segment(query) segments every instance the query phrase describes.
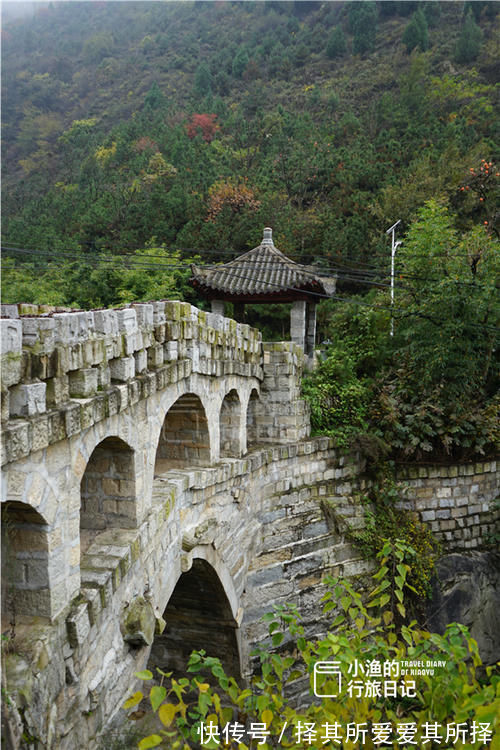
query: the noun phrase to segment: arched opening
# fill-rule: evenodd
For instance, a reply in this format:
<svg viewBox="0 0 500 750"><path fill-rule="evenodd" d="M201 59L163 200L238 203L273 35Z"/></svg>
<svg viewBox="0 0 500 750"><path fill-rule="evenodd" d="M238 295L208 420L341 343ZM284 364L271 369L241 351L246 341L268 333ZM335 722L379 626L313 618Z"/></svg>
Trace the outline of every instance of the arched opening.
<svg viewBox="0 0 500 750"><path fill-rule="evenodd" d="M185 394L172 405L165 418L162 428L156 453L155 474L160 474L173 468L186 468L194 466L206 466L210 464L210 444L207 417L203 406L199 397L193 394Z"/></svg>
<svg viewBox="0 0 500 750"><path fill-rule="evenodd" d="M190 570L182 574L177 583L163 615L166 625L163 634L155 636L149 661L149 668L153 670L158 667L165 671L174 671L178 676L185 673L190 654L194 650L204 649L208 656L219 657L226 673L237 678L240 676L240 662L236 634L237 624L232 614L231 607L222 585L213 567L203 559L195 559Z"/></svg>
<svg viewBox="0 0 500 750"><path fill-rule="evenodd" d="M2 505L1 518L1 568L2 580L1 593L2 619L15 624L16 615L44 616L51 616L49 576L48 528L43 517L34 509L25 503L8 501Z"/></svg>
<svg viewBox="0 0 500 750"><path fill-rule="evenodd" d="M250 396L247 409L246 430L247 428L247 450L249 450L259 442L259 433L257 425L258 419L258 413L260 405L260 397L257 390L253 389Z"/></svg>
<svg viewBox="0 0 500 750"><path fill-rule="evenodd" d="M95 530L103 530L110 527L125 528L133 528L136 524L136 505L134 451L121 439L109 436L94 448L81 481L81 500L80 523L82 552L84 551L90 538L94 537Z"/></svg>
<svg viewBox="0 0 500 750"><path fill-rule="evenodd" d="M236 390L232 389L225 397L222 403L220 415L220 457L238 457L241 455L240 438L241 404Z"/></svg>

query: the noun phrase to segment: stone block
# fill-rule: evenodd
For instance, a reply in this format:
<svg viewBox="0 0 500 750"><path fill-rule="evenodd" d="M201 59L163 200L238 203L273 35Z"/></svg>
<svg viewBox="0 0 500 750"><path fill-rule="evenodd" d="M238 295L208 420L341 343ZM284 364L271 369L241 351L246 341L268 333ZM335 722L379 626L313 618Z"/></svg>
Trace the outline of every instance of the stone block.
<svg viewBox="0 0 500 750"><path fill-rule="evenodd" d="M65 424L66 433L68 437L79 433L81 429L81 409L80 404L71 404L63 409Z"/></svg>
<svg viewBox="0 0 500 750"><path fill-rule="evenodd" d="M54 377L49 379L46 384L47 386L46 396L47 404L53 406L66 403L69 399L69 380L68 375L65 374L58 377Z"/></svg>
<svg viewBox="0 0 500 750"><path fill-rule="evenodd" d="M452 493L452 489L449 487L440 487L442 488L438 488L436 492L436 496L441 499L442 498L447 498L451 497Z"/></svg>
<svg viewBox="0 0 500 750"><path fill-rule="evenodd" d="M0 303L0 314L2 318L8 318L15 319L19 318L18 304L12 304Z"/></svg>
<svg viewBox="0 0 500 750"><path fill-rule="evenodd" d="M437 510L435 513L435 517L438 519L449 519L451 515L451 513L450 509L444 509L442 510Z"/></svg>
<svg viewBox="0 0 500 750"><path fill-rule="evenodd" d="M122 334L122 350L125 355L128 356L132 355L135 351L140 349L143 347L137 344L137 336L136 332L131 334Z"/></svg>
<svg viewBox="0 0 500 750"><path fill-rule="evenodd" d="M36 414L40 414L46 411L46 383L36 383L22 384L15 386L11 389L10 406L10 411L12 416L32 416Z"/></svg>
<svg viewBox="0 0 500 750"><path fill-rule="evenodd" d="M126 382L133 379L135 375L135 360L133 356L129 356L111 360L109 363L110 372L112 380L116 380L122 382Z"/></svg>
<svg viewBox="0 0 500 750"><path fill-rule="evenodd" d="M86 312L67 312L63 313L54 313L53 318L55 322L54 334L55 344L60 343L67 346L71 346L88 338L89 333L88 328L88 320Z"/></svg>
<svg viewBox="0 0 500 750"><path fill-rule="evenodd" d="M116 310L117 315L119 332L129 335L137 333L137 317L135 309L131 308L124 308L126 309Z"/></svg>
<svg viewBox="0 0 500 750"><path fill-rule="evenodd" d="M89 616L88 606L87 601L76 606L67 618L66 623L68 638L70 645L75 648L82 646L89 634L91 626Z"/></svg>
<svg viewBox="0 0 500 750"><path fill-rule="evenodd" d="M1 409L0 410L1 418L1 422L5 422L9 420L10 416L10 394L7 388L3 388L1 391L0 396Z"/></svg>
<svg viewBox="0 0 500 750"><path fill-rule="evenodd" d="M428 511L423 511L421 514L422 521L426 522L427 521L433 521L436 517L436 513L433 509Z"/></svg>
<svg viewBox="0 0 500 750"><path fill-rule="evenodd" d="M50 434L48 416L46 414L34 417L31 421L31 450L34 451L45 449L49 444L50 438Z"/></svg>
<svg viewBox="0 0 500 750"><path fill-rule="evenodd" d="M148 359L148 355L145 349L141 349L141 350L134 353L135 365L135 374L140 374L144 373L147 369Z"/></svg>
<svg viewBox="0 0 500 750"><path fill-rule="evenodd" d="M19 313L20 315L37 316L39 311L37 304L27 303L20 303L18 307Z"/></svg>
<svg viewBox="0 0 500 750"><path fill-rule="evenodd" d="M147 359L148 367L152 369L162 366L164 361L164 349L161 344L157 344L149 347L147 351Z"/></svg>
<svg viewBox="0 0 500 750"><path fill-rule="evenodd" d="M98 376L98 389L105 390L111 385L111 376L108 364L107 363L97 368Z"/></svg>
<svg viewBox="0 0 500 750"><path fill-rule="evenodd" d="M153 313L153 325L156 326L160 325L164 323L166 319L165 312L165 306L166 304L164 300L159 301L152 301Z"/></svg>
<svg viewBox="0 0 500 750"><path fill-rule="evenodd" d="M137 646L151 645L153 641L155 632L156 620L155 614L152 605L142 597L136 597L125 610L122 618L121 629L124 640L132 645Z"/></svg>
<svg viewBox="0 0 500 750"><path fill-rule="evenodd" d="M84 369L84 346L80 343L73 343L68 349L68 353L69 363L68 370L73 371L73 370Z"/></svg>
<svg viewBox="0 0 500 750"><path fill-rule="evenodd" d="M178 301L172 301L168 300L170 301L165 301L165 308L164 308L166 320L171 321L180 321L181 317L181 303Z"/></svg>
<svg viewBox="0 0 500 750"><path fill-rule="evenodd" d="M154 315L154 309L153 304L149 303L134 303L133 308L136 313L137 323L141 328L145 328L150 329L153 327Z"/></svg>
<svg viewBox="0 0 500 750"><path fill-rule="evenodd" d="M56 322L54 318L46 317L37 317L33 318L23 318L22 322L23 336L23 345L27 347L32 347L36 345L38 353L47 353L53 351L55 344L55 336Z"/></svg>
<svg viewBox="0 0 500 750"><path fill-rule="evenodd" d="M22 354L12 352L2 355L1 356L1 365L0 367L2 384L4 388L8 388L20 382L22 377L23 367Z"/></svg>
<svg viewBox="0 0 500 750"><path fill-rule="evenodd" d="M66 437L65 426L63 414L57 411L53 411L48 415L49 433L49 442L52 443L62 440Z"/></svg>
<svg viewBox="0 0 500 750"><path fill-rule="evenodd" d="M23 330L22 321L18 319L0 319L0 351L2 355L9 354L20 354L22 350Z"/></svg>
<svg viewBox="0 0 500 750"><path fill-rule="evenodd" d="M94 310L94 329L96 333L106 336L116 336L118 333L118 318L115 310Z"/></svg>
<svg viewBox="0 0 500 750"><path fill-rule="evenodd" d="M86 398L92 396L97 392L98 382L98 370L94 368L88 368L69 373L69 392L71 397L76 398Z"/></svg>

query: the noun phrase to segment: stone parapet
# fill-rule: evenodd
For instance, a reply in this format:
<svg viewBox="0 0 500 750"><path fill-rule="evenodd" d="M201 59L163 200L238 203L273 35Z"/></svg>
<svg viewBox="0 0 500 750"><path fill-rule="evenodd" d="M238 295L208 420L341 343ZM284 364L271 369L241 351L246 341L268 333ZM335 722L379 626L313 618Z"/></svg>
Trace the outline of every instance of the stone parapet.
<svg viewBox="0 0 500 750"><path fill-rule="evenodd" d="M194 373L217 377L231 374L263 379L261 334L256 330L216 314L204 312L186 303L174 301L160 301L146 304L135 304L116 310L75 311L32 305L3 305L0 322L2 387L3 463L16 460L71 435L123 410L129 405Z"/></svg>

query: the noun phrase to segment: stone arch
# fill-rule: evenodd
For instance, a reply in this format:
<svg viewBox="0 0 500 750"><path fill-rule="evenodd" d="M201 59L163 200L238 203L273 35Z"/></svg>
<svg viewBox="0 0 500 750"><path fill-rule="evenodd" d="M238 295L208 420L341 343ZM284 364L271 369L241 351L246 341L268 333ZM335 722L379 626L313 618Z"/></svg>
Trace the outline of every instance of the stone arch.
<svg viewBox="0 0 500 750"><path fill-rule="evenodd" d="M173 670L177 675L184 674L190 654L194 650L204 649L208 655L219 657L227 673L237 678L241 677L238 613L233 586L226 593L227 581L223 581L212 563L211 556L204 554L201 548L200 555L190 558L190 567L181 574L169 599L163 614L166 625L162 634L155 636L149 660L149 667L154 670L156 666L168 671Z"/></svg>
<svg viewBox="0 0 500 750"><path fill-rule="evenodd" d="M258 417L261 404L260 399L260 395L257 389L253 388L250 394L247 407L246 422L247 450L250 450L252 446L256 445L259 441Z"/></svg>
<svg viewBox="0 0 500 750"><path fill-rule="evenodd" d="M241 427L241 402L237 390L234 388L227 393L222 402L220 413L220 457L239 457L241 454L241 437L240 433Z"/></svg>
<svg viewBox="0 0 500 750"><path fill-rule="evenodd" d="M18 615L24 615L49 617L53 614L51 610L51 595L49 571L49 528L44 517L36 510L26 503L18 501L8 501L2 504L1 514L2 530L1 528L2 618L14 618Z"/></svg>
<svg viewBox="0 0 500 750"><path fill-rule="evenodd" d="M178 398L169 409L166 415L161 429L157 447L155 463L155 474L160 474L171 469L198 466L208 466L211 460L209 427L205 409L199 396L193 393L186 393Z"/></svg>
<svg viewBox="0 0 500 750"><path fill-rule="evenodd" d="M135 470L135 451L120 438L111 436L103 439L94 449L88 461L80 483L80 528L85 538L85 531L103 530L110 527L131 528L136 527L136 493ZM85 540L82 540L82 552L85 547Z"/></svg>

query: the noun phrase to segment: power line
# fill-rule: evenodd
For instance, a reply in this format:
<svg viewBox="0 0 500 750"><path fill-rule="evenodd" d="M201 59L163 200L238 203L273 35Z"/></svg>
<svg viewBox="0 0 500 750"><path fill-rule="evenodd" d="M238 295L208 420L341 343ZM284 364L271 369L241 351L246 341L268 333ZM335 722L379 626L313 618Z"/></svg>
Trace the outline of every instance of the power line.
<svg viewBox="0 0 500 750"><path fill-rule="evenodd" d="M373 309L380 309L408 314L408 310L394 306L387 306L346 297L334 293L330 295L303 289L296 287L289 287L289 291L294 291L317 298L326 299L337 299L341 301L369 307ZM479 325L470 323L467 327L479 330L491 330L498 332L499 329L495 326L490 326L486 324ZM280 284L266 280L264 283L271 287L276 287L277 291L282 288ZM61 269L66 267L53 261L52 263L46 263L47 267L55 265ZM247 276L239 274L233 274L234 278L246 280ZM409 314L422 317L417 311ZM158 268L158 264L149 266L152 268ZM97 267L98 260L96 257L94 267ZM180 266L186 268L189 266ZM14 269L5 269L9 271ZM440 323L443 320L439 319ZM179 268L179 266L174 267Z"/></svg>
<svg viewBox="0 0 500 750"><path fill-rule="evenodd" d="M122 263L130 268L156 269L160 268L171 269L188 269L191 264L187 263L168 263L163 256L158 255L144 256L145 258L162 259L162 263L149 263L129 254L108 256L104 255L90 255L80 254L76 252L70 253L66 251L58 252L55 256L51 251L35 250L10 246L3 246L3 250L14 253L37 256L49 256L54 259L52 262L69 258L95 267L101 263ZM383 282L363 277L368 275L367 271L346 268L349 274L357 274L356 276L348 275L340 266L314 269L301 266L300 272L311 277L321 276L327 270L342 280L382 288L391 286ZM473 289L480 289L485 287L473 281L469 282L449 278L443 275L447 281L456 285L469 287ZM426 277L408 273L403 268L401 271L405 278L428 282L441 283L434 277ZM268 264L258 261L251 262L252 268ZM232 269L240 267L244 270L247 266L244 260L240 264L232 266ZM218 264L205 264L205 268L218 268ZM198 252L196 257L190 259L193 261L202 256ZM408 288L403 285L399 284L399 288ZM373 271L372 278L376 275Z"/></svg>

